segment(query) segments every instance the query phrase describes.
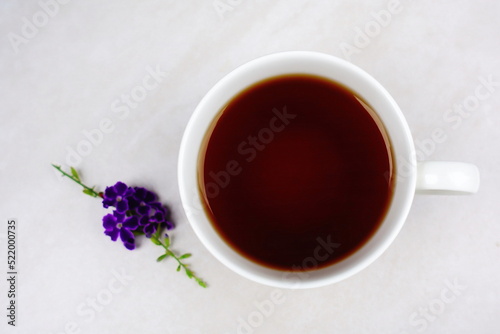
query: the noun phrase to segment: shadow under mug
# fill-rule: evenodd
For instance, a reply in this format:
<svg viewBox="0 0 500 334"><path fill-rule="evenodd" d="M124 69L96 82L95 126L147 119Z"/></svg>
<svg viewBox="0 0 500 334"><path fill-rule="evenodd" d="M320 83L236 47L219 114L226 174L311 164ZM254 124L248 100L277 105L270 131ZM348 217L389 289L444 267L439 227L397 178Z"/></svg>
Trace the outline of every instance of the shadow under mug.
<svg viewBox="0 0 500 334"><path fill-rule="evenodd" d="M415 193L430 194L471 194L477 192L479 185L479 173L477 167L471 164L458 162L442 162L430 161L417 163L413 140L407 123L399 107L383 86L367 73L351 63L329 55L313 52L293 51L268 55L249 62L235 69L220 80L202 99L193 114L185 130L180 149L178 168L178 179L182 204L188 219L197 236L208 250L221 262L235 272L247 278L260 283L281 288L309 288L322 286L340 281L364 269L382 254L393 241L401 229L408 214ZM249 86L264 79L287 74L308 74L323 77L345 85L370 104L381 120L390 139L396 169L392 201L383 221L372 237L356 252L341 261L320 269L301 272L296 272L271 269L250 261L231 248L215 230L204 208L198 181L199 157L204 138L212 123L225 105L235 96Z"/></svg>

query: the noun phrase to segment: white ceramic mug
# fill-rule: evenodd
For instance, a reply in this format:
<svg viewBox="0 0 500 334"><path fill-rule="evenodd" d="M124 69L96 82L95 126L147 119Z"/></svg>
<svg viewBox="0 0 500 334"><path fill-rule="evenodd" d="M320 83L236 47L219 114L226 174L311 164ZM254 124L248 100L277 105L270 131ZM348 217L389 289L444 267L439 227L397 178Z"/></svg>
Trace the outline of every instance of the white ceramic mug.
<svg viewBox="0 0 500 334"><path fill-rule="evenodd" d="M370 264L387 249L402 228L409 211L415 192L430 194L464 194L475 193L479 186L479 173L475 165L456 162L417 162L415 150L410 130L400 109L392 97L373 77L354 65L341 59L321 53L296 51L273 54L253 60L235 69L219 81L205 96L198 105L185 130L180 149L178 172L181 199L188 219L195 233L210 252L225 265L240 275L257 282L272 286L286 288L306 288L322 286L340 281L358 272ZM264 79L281 75L298 73L320 76L345 85L366 101L376 112L383 123L391 142L395 164L396 175L391 205L382 223L374 235L356 252L340 262L320 269L302 272L293 272L271 269L250 261L231 248L217 233L204 209L198 181L198 161L204 137L213 121L227 103L235 96L249 86Z"/></svg>

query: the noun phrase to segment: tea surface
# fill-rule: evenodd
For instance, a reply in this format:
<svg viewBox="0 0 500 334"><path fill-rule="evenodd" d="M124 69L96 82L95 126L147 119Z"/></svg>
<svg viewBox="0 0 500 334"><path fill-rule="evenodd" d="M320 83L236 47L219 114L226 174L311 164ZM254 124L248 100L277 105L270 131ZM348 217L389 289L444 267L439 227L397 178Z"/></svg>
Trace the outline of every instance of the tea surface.
<svg viewBox="0 0 500 334"><path fill-rule="evenodd" d="M265 266L281 270L310 270L336 263L359 249L375 232L383 219L391 200L393 166L390 145L382 125L372 110L351 91L343 86L319 77L298 74L271 78L251 86L233 98L222 111L206 136L199 162L199 183L206 210L215 229L232 248L247 258Z"/></svg>

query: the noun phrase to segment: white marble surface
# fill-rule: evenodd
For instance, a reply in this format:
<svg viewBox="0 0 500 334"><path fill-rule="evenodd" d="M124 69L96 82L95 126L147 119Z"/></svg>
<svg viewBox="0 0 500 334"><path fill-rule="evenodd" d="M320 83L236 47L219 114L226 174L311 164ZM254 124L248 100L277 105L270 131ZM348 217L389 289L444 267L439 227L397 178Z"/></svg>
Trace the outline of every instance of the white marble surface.
<svg viewBox="0 0 500 334"><path fill-rule="evenodd" d="M499 197L500 133L500 59L500 3L495 1L403 1L397 5L388 1L289 1L235 0L205 1L129 0L93 1L59 0L25 1L3 0L0 5L0 101L1 105L0 216L0 333L10 333L342 333L498 333L500 326L500 214ZM262 55L285 50L313 50L347 58L376 77L389 90L404 111L416 140L427 143L435 129L443 129L447 139L422 153L425 159L467 161L479 166L483 183L478 194L468 197L416 197L405 227L389 250L370 267L342 283L312 290L278 290L263 286L236 275L212 257L195 236L182 211L177 184L177 156L184 127L199 100L216 81L238 65ZM100 220L105 211L95 199L81 195L78 186L57 176L50 164L76 164L86 182L103 187L118 180L154 189L173 210L177 227L172 233L176 251L193 253L191 267L211 285L205 291L176 271L174 262L155 263L161 250L145 241L132 253L103 235ZM18 315L16 328L7 325L6 222L11 217L18 219ZM90 146L84 147L85 133L101 126L107 131ZM381 27L372 14L388 8L394 12ZM68 150L79 149L89 153L78 161L68 161ZM149 72L158 70L157 83L148 79L148 90L140 88ZM363 42L357 34L366 28L372 36ZM146 93L125 105L126 95ZM349 56L346 45L360 46ZM493 80L489 92L481 80ZM453 107L466 104L461 115Z"/></svg>

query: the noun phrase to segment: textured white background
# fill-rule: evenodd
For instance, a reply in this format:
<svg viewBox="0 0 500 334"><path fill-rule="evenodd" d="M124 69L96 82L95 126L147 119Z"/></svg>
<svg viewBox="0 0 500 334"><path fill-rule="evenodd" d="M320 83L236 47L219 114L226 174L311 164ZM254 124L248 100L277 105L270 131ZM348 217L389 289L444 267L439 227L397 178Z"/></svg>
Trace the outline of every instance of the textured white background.
<svg viewBox="0 0 500 334"><path fill-rule="evenodd" d="M389 1L303 1L221 0L227 11L219 13L212 0L184 1L153 0L67 1L59 5L52 18L40 13L43 7L36 1L3 0L0 5L0 264L0 333L127 333L498 333L500 328L500 208L499 204L500 94L500 1L401 1L398 10L378 33L375 29L366 45L347 58L341 45L354 45L359 29L376 28L373 14L387 9ZM184 216L178 195L176 163L182 132L198 102L214 83L235 67L258 56L284 50L314 50L349 59L373 75L389 90L401 107L417 141L427 141L436 127L446 132L446 140L427 152L426 159L467 161L479 166L483 183L478 194L468 197L416 197L407 222L394 244L370 268L336 285L310 290L280 291L245 280L224 267L200 244ZM211 285L206 291L176 271L173 261L154 262L161 250L146 241L136 250L129 252L103 235L100 219L105 212L98 201L81 194L79 188L69 180L59 178L49 164L53 162L66 165L68 150L77 149L86 138L83 132L98 128L102 119L110 119L114 128L77 164L86 182L104 187L118 180L154 189L172 208L177 227L172 234L177 252L192 252L191 267ZM12 217L19 219L19 244L18 327L6 326L6 221ZM112 108L125 105L119 99L141 85L148 67L165 72L162 81L125 116ZM492 92L459 121L443 118L457 105L474 102L475 89L488 77L497 83ZM450 304L439 301L448 281L462 287ZM260 312L257 304L269 305L272 292L281 295L280 303ZM114 278L117 272L126 274L122 284ZM35 21L40 27L30 31L26 26Z"/></svg>

